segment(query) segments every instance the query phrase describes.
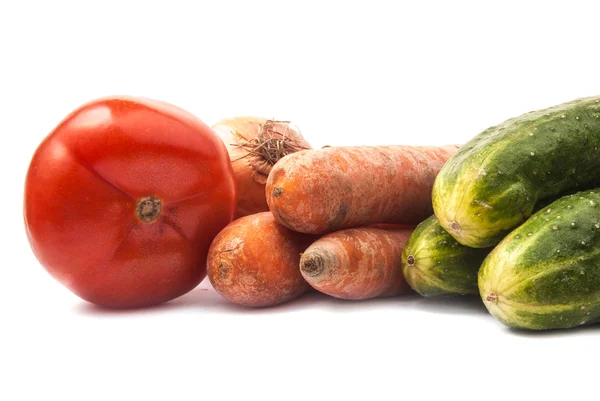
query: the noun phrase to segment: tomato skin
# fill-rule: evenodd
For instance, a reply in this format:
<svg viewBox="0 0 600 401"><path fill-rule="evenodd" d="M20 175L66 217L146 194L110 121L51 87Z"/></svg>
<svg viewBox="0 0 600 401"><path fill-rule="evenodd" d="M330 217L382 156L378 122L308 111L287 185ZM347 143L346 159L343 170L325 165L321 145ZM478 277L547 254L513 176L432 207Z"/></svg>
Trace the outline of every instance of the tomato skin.
<svg viewBox="0 0 600 401"><path fill-rule="evenodd" d="M128 97L103 98L86 104L65 118L40 144L31 161L25 183L24 216L29 242L36 257L50 274L83 299L105 307L124 308L148 306L168 301L184 294L197 286L206 274L206 256L212 239L232 220L235 209L235 187L232 169L225 146L212 129L189 113L170 104L148 99ZM141 221L143 203L137 202L151 196L160 206L158 216L151 222Z"/></svg>

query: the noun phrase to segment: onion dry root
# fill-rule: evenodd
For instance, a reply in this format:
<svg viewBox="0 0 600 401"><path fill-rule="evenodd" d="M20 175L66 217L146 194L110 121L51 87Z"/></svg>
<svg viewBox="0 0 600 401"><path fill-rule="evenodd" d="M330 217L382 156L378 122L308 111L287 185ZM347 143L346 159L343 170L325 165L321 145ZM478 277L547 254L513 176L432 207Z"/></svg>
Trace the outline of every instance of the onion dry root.
<svg viewBox="0 0 600 401"><path fill-rule="evenodd" d="M297 129L293 128L289 121L282 121L257 117L238 117L219 121L212 127L221 138L227 147L234 171L237 187L238 198L237 203L236 218L269 210L266 200L265 191L265 183L272 168L280 159L289 154L311 148L310 144L305 140Z"/></svg>

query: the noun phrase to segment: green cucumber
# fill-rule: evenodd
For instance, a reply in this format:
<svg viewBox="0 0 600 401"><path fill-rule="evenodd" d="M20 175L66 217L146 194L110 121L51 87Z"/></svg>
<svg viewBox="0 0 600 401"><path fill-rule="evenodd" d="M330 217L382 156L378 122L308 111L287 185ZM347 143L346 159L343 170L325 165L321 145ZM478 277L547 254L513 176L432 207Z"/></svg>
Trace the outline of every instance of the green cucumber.
<svg viewBox="0 0 600 401"><path fill-rule="evenodd" d="M600 97L589 97L523 115L506 121L483 132L464 145L449 159L436 178L432 193L434 210L443 227L460 243L472 247L482 248L495 245L507 234L531 215L537 202L564 192L573 192L596 187L600 184Z"/></svg>
<svg viewBox="0 0 600 401"><path fill-rule="evenodd" d="M478 294L477 275L480 265L491 249L481 249L469 248L460 244L445 230L441 226L436 216L431 216L416 227L405 246L402 256L402 267L404 275L409 285L418 293L426 297L457 294Z"/></svg>
<svg viewBox="0 0 600 401"><path fill-rule="evenodd" d="M489 312L504 324L513 327L538 330L570 327L597 322L600 318L600 190L590 190L562 197L536 213L502 240L485 259L479 271L478 280L480 294Z"/></svg>

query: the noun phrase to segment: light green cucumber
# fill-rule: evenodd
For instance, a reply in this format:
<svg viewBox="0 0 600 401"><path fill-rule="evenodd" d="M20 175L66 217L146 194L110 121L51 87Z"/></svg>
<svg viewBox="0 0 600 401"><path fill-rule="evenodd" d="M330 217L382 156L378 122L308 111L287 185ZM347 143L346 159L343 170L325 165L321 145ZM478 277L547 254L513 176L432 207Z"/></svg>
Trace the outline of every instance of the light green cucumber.
<svg viewBox="0 0 600 401"><path fill-rule="evenodd" d="M537 202L564 192L572 192L597 187L600 183L600 96L580 99L543 110L535 111L506 121L483 132L461 147L444 166L435 180L432 194L434 211L442 226L461 244L479 248L493 246L531 215Z"/></svg>
<svg viewBox="0 0 600 401"><path fill-rule="evenodd" d="M409 285L418 293L426 297L457 294L478 294L477 274L481 264L491 249L477 249L464 246L459 243L445 230L440 225L436 216L432 216L416 227L405 246L402 256L402 267L404 275Z"/></svg>
<svg viewBox="0 0 600 401"><path fill-rule="evenodd" d="M566 328L597 322L600 318L600 189L581 192L560 198L535 214L501 241L485 259L479 271L478 282L480 294L489 312L504 324L513 327L536 330Z"/></svg>

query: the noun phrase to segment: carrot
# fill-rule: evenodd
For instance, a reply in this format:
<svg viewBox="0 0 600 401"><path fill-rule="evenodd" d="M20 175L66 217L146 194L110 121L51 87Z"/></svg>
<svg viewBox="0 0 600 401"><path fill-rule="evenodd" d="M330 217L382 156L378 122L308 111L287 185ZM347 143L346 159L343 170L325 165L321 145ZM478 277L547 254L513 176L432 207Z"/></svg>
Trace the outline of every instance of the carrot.
<svg viewBox="0 0 600 401"><path fill-rule="evenodd" d="M276 223L270 212L264 212L243 217L232 222L219 233L210 246L207 261L207 274L213 288L230 302L246 306L261 307L279 304L297 297L310 288L300 273L299 268L300 255L314 239L314 237L294 232Z"/></svg>
<svg viewBox="0 0 600 401"><path fill-rule="evenodd" d="M269 175L266 187L267 204L278 222L295 231L314 234L320 234L346 228L378 223L394 223L417 224L432 214L431 191L435 177L445 162L456 150L456 145L441 147L386 146L382 147L330 147L317 150L306 150L287 155L276 164Z"/></svg>
<svg viewBox="0 0 600 401"><path fill-rule="evenodd" d="M410 288L404 278L401 267L401 257L403 249L413 229L384 229L369 227L362 227L343 230L328 234L317 240L303 253L300 262L300 269L303 276L312 287L321 292L338 298L356 300L366 299L383 296L390 296L410 292Z"/></svg>

